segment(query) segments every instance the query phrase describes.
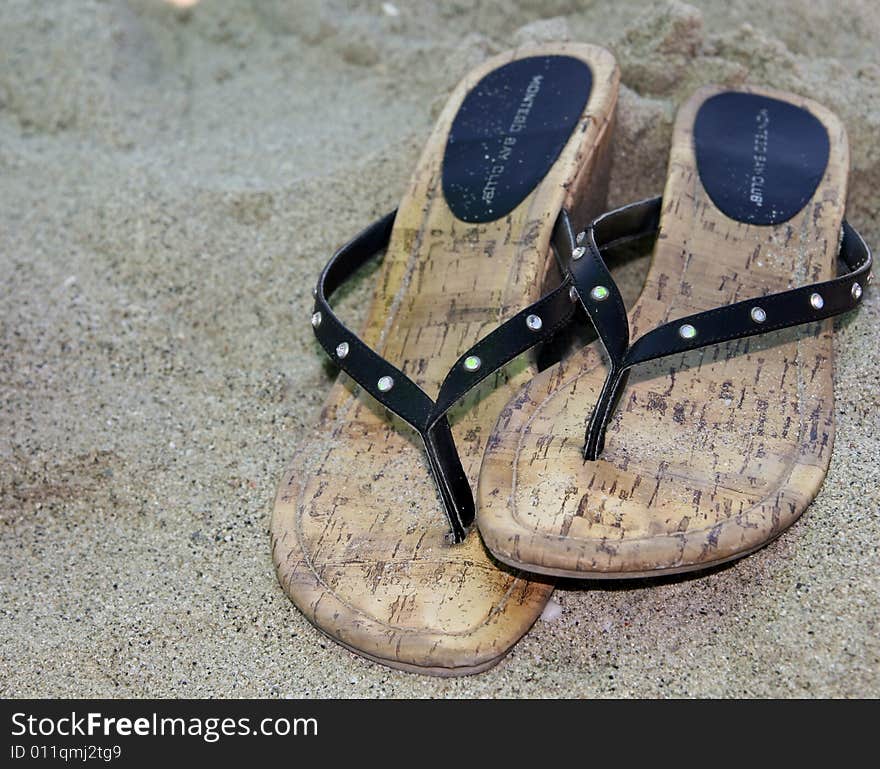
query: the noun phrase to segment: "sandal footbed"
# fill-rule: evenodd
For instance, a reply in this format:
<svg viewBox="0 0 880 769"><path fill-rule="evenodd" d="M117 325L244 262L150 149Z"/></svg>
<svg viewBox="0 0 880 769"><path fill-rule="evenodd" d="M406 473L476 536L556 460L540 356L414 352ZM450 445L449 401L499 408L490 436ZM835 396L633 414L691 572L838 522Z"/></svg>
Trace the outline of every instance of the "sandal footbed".
<svg viewBox="0 0 880 769"><path fill-rule="evenodd" d="M387 359L397 364L432 397L457 356L498 324L538 297L553 263L548 247L556 215L562 206L578 211L583 219L598 212L604 203L619 72L609 52L591 45L555 44L518 50L490 60L469 75L451 96L425 149L399 209L362 338ZM279 487L271 523L272 551L279 579L297 607L324 633L354 651L389 666L445 676L479 672L497 662L538 618L553 589L547 578L531 578L496 562L473 531L462 545L446 544L448 527L416 433L381 408L342 374L331 389L317 424L308 434L296 437L298 449ZM512 212L497 221L475 225L455 219L440 192L441 163L449 127L466 92L485 74L511 59L542 54L560 54L586 59L593 73L593 89L581 119L548 175ZM451 421L466 473L474 487L486 441L499 412L513 393L536 372L534 364L524 357L485 381L458 406Z"/></svg>
<svg viewBox="0 0 880 769"><path fill-rule="evenodd" d="M603 352L598 342L536 376L512 399L499 418L483 462L478 495L478 526L492 554L511 566L553 576L627 578L704 569L745 555L769 542L793 523L814 498L827 472L834 437L832 320L731 342L653 361L635 368L608 429L605 450L597 461L583 461L584 427L607 371ZM788 222L770 226L747 225L727 217L710 200L697 172L692 133L695 116L703 102L723 89L701 88L679 112L674 131L661 225L643 291L629 313L632 340L666 321L728 303L833 277L846 196L849 157L845 128L831 112L810 100L765 88L742 89L793 103L811 112L827 127L831 152L822 180L808 204Z"/></svg>

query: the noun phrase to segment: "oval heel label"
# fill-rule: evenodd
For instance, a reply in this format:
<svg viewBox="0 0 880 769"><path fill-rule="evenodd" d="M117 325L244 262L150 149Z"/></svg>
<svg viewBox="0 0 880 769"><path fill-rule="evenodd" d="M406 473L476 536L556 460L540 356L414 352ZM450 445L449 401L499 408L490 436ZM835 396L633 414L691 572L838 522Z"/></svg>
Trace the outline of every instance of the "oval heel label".
<svg viewBox="0 0 880 769"><path fill-rule="evenodd" d="M540 56L516 60L489 73L466 95L452 124L443 159L442 184L444 196L454 215L465 222L476 223L493 221L506 215L525 199L546 175L564 147L582 114L592 89L592 73L585 62L568 56Z"/></svg>
<svg viewBox="0 0 880 769"><path fill-rule="evenodd" d="M830 143L826 128L811 112L787 102L752 93L726 92L708 98L700 108L694 124L694 146L700 180L714 204L727 216L737 221L757 225L774 225L787 221L800 212L814 194L824 174L829 157Z"/></svg>

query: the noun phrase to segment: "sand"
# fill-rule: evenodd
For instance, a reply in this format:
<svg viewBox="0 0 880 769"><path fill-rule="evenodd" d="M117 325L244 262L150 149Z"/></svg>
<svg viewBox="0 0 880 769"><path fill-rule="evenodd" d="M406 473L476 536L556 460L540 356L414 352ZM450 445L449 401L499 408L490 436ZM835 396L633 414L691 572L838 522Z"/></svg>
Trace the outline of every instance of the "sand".
<svg viewBox="0 0 880 769"><path fill-rule="evenodd" d="M545 696L880 696L880 372L880 291L867 291L861 312L837 322L837 441L825 487L801 521L770 547L730 567L694 577L614 584L567 582L555 594L561 610L542 620L495 670L469 679L440 680L390 671L360 659L323 638L295 609L274 579L267 528L275 486L304 426L311 423L333 376L309 329L310 286L333 248L395 204L445 94L470 67L495 52L529 40L568 38L607 44L620 60L624 82L610 203L615 204L661 191L674 107L700 83L763 83L804 93L835 109L848 126L853 156L849 217L876 246L880 242L880 69L875 40L880 11L875 2L715 0L694 6L677 3L463 0L452 3L370 3L204 0L185 12L159 0L5 1L0 16L0 401L0 696L330 697ZM342 313L356 325L371 291L369 274L346 297ZM619 274L631 299L646 264L642 258Z"/></svg>

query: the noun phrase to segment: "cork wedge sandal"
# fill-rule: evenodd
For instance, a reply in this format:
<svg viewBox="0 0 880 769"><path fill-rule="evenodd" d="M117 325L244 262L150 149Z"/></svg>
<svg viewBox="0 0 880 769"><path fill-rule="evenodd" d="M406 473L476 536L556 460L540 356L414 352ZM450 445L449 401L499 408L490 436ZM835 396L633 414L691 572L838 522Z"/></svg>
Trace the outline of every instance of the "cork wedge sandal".
<svg viewBox="0 0 880 769"><path fill-rule="evenodd" d="M487 437L504 403L537 370L533 360L519 354L547 340L575 311L565 291L550 292L539 304L542 316L519 309L541 297L542 287L557 270L550 241L569 211L599 213L605 196L618 82L617 64L606 50L588 45L556 44L516 50L484 63L457 87L439 118L398 210L372 225L334 255L318 281L312 325L320 345L342 370L312 431L299 439L296 453L278 488L271 525L272 550L279 580L295 604L318 629L357 654L397 669L439 675L472 674L493 666L538 618L553 589L550 581L531 578L496 564L475 534L467 536L474 516L473 491ZM335 315L326 298L362 265L387 248L365 328L359 338Z"/></svg>
<svg viewBox="0 0 880 769"><path fill-rule="evenodd" d="M488 443L478 489L478 526L489 549L504 563L549 575L598 578L642 577L704 568L746 555L772 540L796 520L817 494L826 474L833 443L832 317L857 307L870 276L871 255L863 240L844 220L849 158L846 131L830 110L798 96L757 87L732 92L710 87L699 90L677 115L665 194L603 215L571 244L568 277L601 341L537 375L508 403ZM604 261L621 242L658 232L646 284L628 315ZM838 256L845 272L834 271Z"/></svg>

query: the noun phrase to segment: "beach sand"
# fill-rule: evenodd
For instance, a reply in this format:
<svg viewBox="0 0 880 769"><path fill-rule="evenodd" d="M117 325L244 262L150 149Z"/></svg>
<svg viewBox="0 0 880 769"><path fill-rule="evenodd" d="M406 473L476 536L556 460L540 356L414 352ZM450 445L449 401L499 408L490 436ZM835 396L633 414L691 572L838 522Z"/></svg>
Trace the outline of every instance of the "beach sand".
<svg viewBox="0 0 880 769"><path fill-rule="evenodd" d="M471 678L442 680L391 671L354 656L316 632L279 588L270 557L268 527L275 487L303 429L313 421L334 375L315 342L308 321L315 277L335 247L395 205L446 94L464 73L494 52L534 40L569 38L608 45L619 58L623 81L610 204L661 192L675 107L700 83L761 83L805 94L833 108L846 123L853 151L849 219L880 247L880 65L876 45L880 8L873 0L656 2L459 0L453 3L368 3L205 0L184 11L160 0L5 1L0 16L0 396L0 696L342 697L543 696L880 696L880 291L867 291L862 310L836 322L837 435L828 480L803 518L771 546L729 567L691 577L614 584L567 581L557 590L558 617L540 621L495 670ZM367 274L341 303L344 316L357 328L372 288ZM647 261L643 258L618 273L631 301Z"/></svg>

